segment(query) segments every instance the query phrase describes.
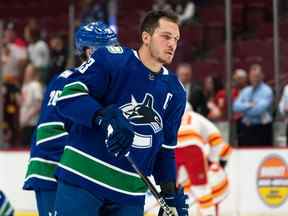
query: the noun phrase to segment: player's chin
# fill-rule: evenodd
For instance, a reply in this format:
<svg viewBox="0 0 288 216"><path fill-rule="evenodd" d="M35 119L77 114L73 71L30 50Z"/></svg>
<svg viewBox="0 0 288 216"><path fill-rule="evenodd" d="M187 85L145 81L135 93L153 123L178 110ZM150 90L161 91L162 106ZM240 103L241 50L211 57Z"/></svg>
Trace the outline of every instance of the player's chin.
<svg viewBox="0 0 288 216"><path fill-rule="evenodd" d="M173 56L168 56L170 57L163 58L162 61L163 64L170 64L172 62L173 58Z"/></svg>

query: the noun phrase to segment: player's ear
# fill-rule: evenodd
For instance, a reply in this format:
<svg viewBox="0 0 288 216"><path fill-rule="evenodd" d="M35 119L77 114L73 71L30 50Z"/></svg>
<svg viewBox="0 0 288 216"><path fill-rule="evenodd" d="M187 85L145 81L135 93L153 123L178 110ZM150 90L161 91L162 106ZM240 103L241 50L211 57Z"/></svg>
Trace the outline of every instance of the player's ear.
<svg viewBox="0 0 288 216"><path fill-rule="evenodd" d="M90 48L86 48L88 49L85 49L85 55L87 59L91 56L91 52L92 52Z"/></svg>
<svg viewBox="0 0 288 216"><path fill-rule="evenodd" d="M148 45L149 44L151 39L151 35L147 32L143 31L141 37L142 35L142 41L144 45Z"/></svg>

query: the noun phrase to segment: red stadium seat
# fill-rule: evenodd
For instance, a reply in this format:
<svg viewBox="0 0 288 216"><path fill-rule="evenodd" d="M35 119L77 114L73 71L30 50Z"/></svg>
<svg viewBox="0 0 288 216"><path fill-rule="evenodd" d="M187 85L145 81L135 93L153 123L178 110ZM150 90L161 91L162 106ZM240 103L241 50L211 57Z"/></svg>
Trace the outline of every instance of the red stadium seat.
<svg viewBox="0 0 288 216"><path fill-rule="evenodd" d="M203 25L199 24L194 24L196 25L189 25L183 26L182 30L181 31L181 35L180 44L181 42L184 46L192 46L200 49L203 47L204 33L204 29Z"/></svg>
<svg viewBox="0 0 288 216"><path fill-rule="evenodd" d="M225 36L225 31L224 25L223 23L219 23L213 22L205 27L205 41L204 46L209 49L214 48L223 44Z"/></svg>
<svg viewBox="0 0 288 216"><path fill-rule="evenodd" d="M243 15L244 11L244 7L243 4L232 4L232 25L237 27L239 27L237 26L242 27L244 19Z"/></svg>
<svg viewBox="0 0 288 216"><path fill-rule="evenodd" d="M201 23L202 23L206 25L216 23L221 23L223 26L225 23L225 8L222 6L216 6L214 7L208 7L200 9L200 19Z"/></svg>

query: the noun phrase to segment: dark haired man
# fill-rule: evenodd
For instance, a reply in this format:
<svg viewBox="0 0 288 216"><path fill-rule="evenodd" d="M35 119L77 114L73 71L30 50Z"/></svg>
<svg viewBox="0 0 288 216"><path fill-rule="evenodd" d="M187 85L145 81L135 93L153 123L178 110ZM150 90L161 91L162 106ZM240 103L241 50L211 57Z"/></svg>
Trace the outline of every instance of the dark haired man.
<svg viewBox="0 0 288 216"><path fill-rule="evenodd" d="M180 216L188 215L187 205L185 203L186 197L181 189L176 188L176 173L174 149L177 143L177 133L185 106L186 97L184 89L175 76L171 74L163 65L171 63L180 36L177 18L173 13L161 11L154 11L147 14L142 22L141 29L142 44L138 52L127 48L111 46L96 50L88 61L78 68L78 73L71 75L69 82L64 88L56 105L60 114L71 120L73 124L69 132L70 138L60 162L57 174L60 181L55 204L55 216L71 216L75 215L88 216L111 216L142 216L145 196L147 189L144 183L125 157L129 154L141 171L147 176L153 175L156 181L161 187L161 191L169 206ZM102 59L97 62L93 59Z"/></svg>

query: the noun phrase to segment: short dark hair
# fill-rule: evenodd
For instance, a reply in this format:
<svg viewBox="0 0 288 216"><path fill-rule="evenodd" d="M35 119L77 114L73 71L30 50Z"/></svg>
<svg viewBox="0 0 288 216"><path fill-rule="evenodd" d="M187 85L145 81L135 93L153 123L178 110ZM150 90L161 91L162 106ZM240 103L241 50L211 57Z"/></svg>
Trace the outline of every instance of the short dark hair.
<svg viewBox="0 0 288 216"><path fill-rule="evenodd" d="M147 32L152 35L157 27L159 26L159 20L162 18L166 19L177 24L178 24L178 17L173 11L169 10L155 10L147 13L143 19L140 26L140 34L144 33L142 32Z"/></svg>

